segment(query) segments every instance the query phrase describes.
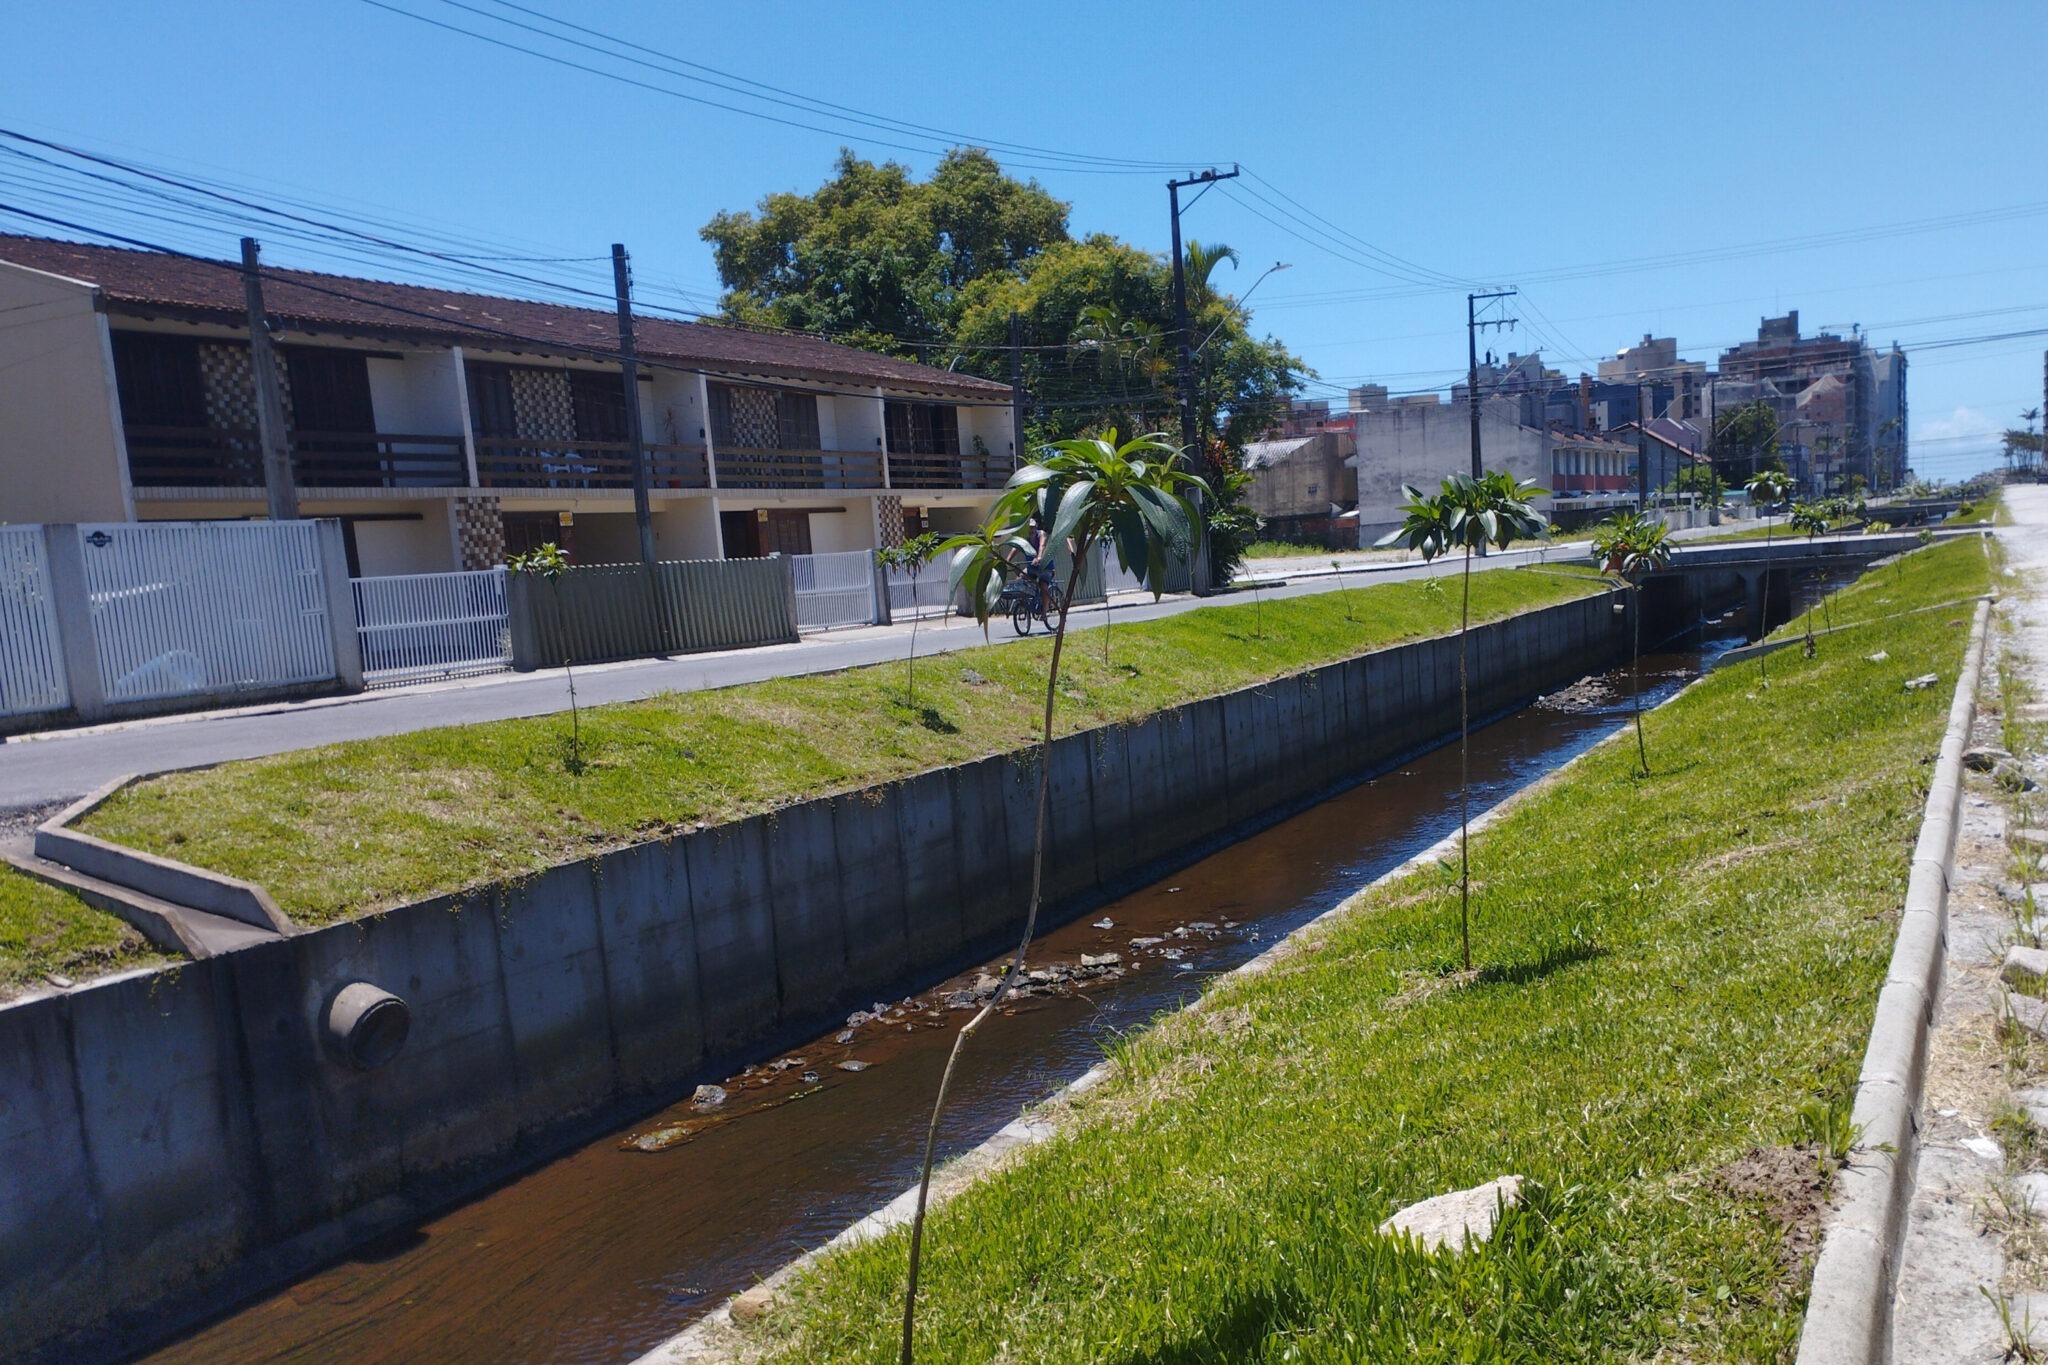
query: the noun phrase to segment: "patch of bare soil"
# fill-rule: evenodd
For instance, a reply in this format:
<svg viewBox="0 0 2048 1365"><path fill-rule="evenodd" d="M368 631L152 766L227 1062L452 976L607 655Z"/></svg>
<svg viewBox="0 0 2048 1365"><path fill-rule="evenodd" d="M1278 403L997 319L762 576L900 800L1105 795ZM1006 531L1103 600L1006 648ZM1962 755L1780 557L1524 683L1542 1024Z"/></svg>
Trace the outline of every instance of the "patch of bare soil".
<svg viewBox="0 0 2048 1365"><path fill-rule="evenodd" d="M1835 1162L1812 1143L1793 1146L1757 1147L1716 1171L1708 1178L1711 1186L1737 1199L1759 1204L1782 1230L1781 1266L1788 1275L1799 1274L1816 1253L1829 1202L1828 1196Z"/></svg>

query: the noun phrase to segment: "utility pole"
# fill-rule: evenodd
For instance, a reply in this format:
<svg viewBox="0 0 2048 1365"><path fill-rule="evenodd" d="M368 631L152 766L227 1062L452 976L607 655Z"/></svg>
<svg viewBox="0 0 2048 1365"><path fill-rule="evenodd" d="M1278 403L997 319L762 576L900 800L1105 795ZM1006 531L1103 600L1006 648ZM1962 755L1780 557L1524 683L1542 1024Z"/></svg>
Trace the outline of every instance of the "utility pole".
<svg viewBox="0 0 2048 1365"><path fill-rule="evenodd" d="M1177 344L1177 394L1183 450L1191 466L1196 466L1200 456L1192 368L1192 350L1181 230L1179 189L1199 184L1206 185L1240 176L1237 167L1225 174L1211 168L1187 178L1169 180L1173 295ZM1206 537L1197 526L1190 559L1191 587L1199 595L1210 590ZM1198 492L1196 502L1198 512L1202 503Z"/></svg>
<svg viewBox="0 0 2048 1365"><path fill-rule="evenodd" d="M1012 428L1012 467L1020 467L1024 461L1024 395L1022 381L1021 350L1021 318L1014 309L1010 312L1008 325Z"/></svg>
<svg viewBox="0 0 2048 1365"><path fill-rule="evenodd" d="M1509 289L1490 293L1468 294L1468 404L1470 416L1470 452L1472 477L1477 479L1483 476L1480 424L1480 399L1478 386L1476 336L1479 330L1489 327L1509 328L1519 319L1495 319L1482 322L1477 319L1477 303L1512 297L1518 291Z"/></svg>
<svg viewBox="0 0 2048 1365"><path fill-rule="evenodd" d="M625 245L614 243L612 250L620 352L623 377L626 431L640 553L643 564L651 568L658 561L651 519L650 485L639 401L637 363L633 320L630 299L630 265Z"/></svg>
<svg viewBox="0 0 2048 1365"><path fill-rule="evenodd" d="M1650 477L1647 435L1648 409L1645 402L1643 377L1638 374L1638 504L1637 511L1640 516L1646 511Z"/></svg>
<svg viewBox="0 0 2048 1365"><path fill-rule="evenodd" d="M241 238L243 280L250 335L251 362L269 516L272 521L297 520L299 511L277 362L266 314L259 263L259 245L253 237Z"/></svg>

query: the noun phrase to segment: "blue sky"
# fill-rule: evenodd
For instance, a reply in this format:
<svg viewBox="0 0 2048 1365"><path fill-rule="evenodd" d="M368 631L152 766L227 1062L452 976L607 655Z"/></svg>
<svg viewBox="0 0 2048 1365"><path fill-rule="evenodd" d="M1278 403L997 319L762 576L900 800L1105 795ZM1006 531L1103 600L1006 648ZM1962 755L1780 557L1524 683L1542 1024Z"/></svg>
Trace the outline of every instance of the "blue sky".
<svg viewBox="0 0 2048 1365"><path fill-rule="evenodd" d="M846 106L979 139L1194 168L1239 161L1261 179L1210 194L1186 219L1189 234L1241 250L1240 288L1277 260L1291 264L1250 297L1258 321L1337 386L1369 379L1412 390L1447 383L1463 365L1463 283L1416 285L1416 277L1520 285L1522 326L1494 346L1543 352L1572 374L1648 333L1676 335L1692 359L1752 335L1760 316L1797 307L1807 327L1863 325L1875 341L1915 347L2048 327L2048 181L2040 155L2048 125L2048 6L2035 3L1331 6L810 4L674 5L518 0L681 58ZM942 135L898 151L836 117L837 132L794 129L553 65L354 0L191 0L153 5L8 1L0 8L14 60L0 96L0 125L387 224L398 234L509 254L588 259L625 240L648 301L709 307L718 283L697 229L716 212L821 181L841 144L927 169ZM1935 347L1912 354L1909 391L1915 468L1950 477L1992 463L1996 432L2042 401L2043 336ZM1072 226L1166 248L1165 173L1156 167L1091 174L1047 160L1038 179L1073 205ZM149 221L105 201L57 200L45 169L0 158L0 200L184 248L232 254L231 225ZM394 8L541 47L475 11L533 21L490 0L382 0ZM273 262L363 269L316 244L260 232ZM507 267L585 287L606 286L601 262L569 258ZM708 99L742 102L668 74L606 61L611 69ZM434 278L428 263L365 272Z"/></svg>

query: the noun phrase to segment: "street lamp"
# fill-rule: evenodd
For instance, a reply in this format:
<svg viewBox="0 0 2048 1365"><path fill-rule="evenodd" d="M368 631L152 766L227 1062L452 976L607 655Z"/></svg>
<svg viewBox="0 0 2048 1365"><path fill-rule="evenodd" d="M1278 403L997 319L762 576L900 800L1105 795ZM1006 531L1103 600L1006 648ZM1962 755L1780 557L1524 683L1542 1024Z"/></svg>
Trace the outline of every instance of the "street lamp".
<svg viewBox="0 0 2048 1365"><path fill-rule="evenodd" d="M1277 262L1265 270L1242 294L1235 296L1234 301L1241 306L1266 278L1279 271L1291 268L1291 263ZM1227 323L1228 318L1224 322L1220 322L1192 353L1190 359L1199 354Z"/></svg>

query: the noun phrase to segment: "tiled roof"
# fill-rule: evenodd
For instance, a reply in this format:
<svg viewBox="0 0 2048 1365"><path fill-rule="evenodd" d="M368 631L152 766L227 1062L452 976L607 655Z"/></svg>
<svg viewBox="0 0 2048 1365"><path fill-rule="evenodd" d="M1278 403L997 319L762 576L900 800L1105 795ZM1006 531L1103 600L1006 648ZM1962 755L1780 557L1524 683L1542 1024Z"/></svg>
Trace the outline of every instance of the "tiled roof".
<svg viewBox="0 0 2048 1365"><path fill-rule="evenodd" d="M265 267L265 308L289 330L384 336L401 335L497 350L617 353L617 324L614 312L358 278ZM810 337L642 316L635 319L636 350L648 361L721 371L858 383L973 397L1008 399L1009 386ZM238 324L246 314L239 264L0 233L0 261L93 284L116 311L138 315L154 309Z"/></svg>

